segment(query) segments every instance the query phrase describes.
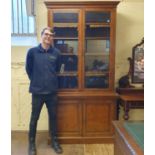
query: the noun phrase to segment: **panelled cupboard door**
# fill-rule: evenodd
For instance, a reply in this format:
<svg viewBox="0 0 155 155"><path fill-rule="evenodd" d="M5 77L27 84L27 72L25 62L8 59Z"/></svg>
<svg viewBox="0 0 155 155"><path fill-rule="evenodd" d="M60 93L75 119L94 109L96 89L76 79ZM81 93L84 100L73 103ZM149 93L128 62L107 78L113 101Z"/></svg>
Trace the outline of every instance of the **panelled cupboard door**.
<svg viewBox="0 0 155 155"><path fill-rule="evenodd" d="M95 98L90 100L89 99L84 102L84 135L89 136L99 136L112 135L113 131L112 133L113 129L111 124L111 120L115 119L115 106L114 101L110 100L106 100L102 99L98 100L99 99Z"/></svg>
<svg viewBox="0 0 155 155"><path fill-rule="evenodd" d="M82 122L82 111L80 101L74 100L75 99L70 100L66 99L66 100L63 99L62 101L60 98L58 109L57 121L58 127L58 135L61 136L77 136L81 136L82 132L81 130Z"/></svg>

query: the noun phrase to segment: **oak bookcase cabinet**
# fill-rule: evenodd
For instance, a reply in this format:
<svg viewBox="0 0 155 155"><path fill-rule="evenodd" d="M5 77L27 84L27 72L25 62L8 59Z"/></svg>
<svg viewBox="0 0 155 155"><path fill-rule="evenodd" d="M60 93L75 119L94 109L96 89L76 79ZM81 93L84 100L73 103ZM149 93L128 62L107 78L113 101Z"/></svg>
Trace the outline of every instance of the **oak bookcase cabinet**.
<svg viewBox="0 0 155 155"><path fill-rule="evenodd" d="M61 52L61 60L59 64L59 68L60 72L58 72L59 84L59 91L58 95L59 99L58 112L58 134L59 138L62 143L93 143L112 142L114 133L111 121L116 119L116 101L117 97L114 86L115 64L115 36L116 14L116 7L120 0L110 1L112 0L100 1L59 1L53 0L51 1L44 1L48 11L48 26L53 27L55 33L54 46L58 48Z"/></svg>

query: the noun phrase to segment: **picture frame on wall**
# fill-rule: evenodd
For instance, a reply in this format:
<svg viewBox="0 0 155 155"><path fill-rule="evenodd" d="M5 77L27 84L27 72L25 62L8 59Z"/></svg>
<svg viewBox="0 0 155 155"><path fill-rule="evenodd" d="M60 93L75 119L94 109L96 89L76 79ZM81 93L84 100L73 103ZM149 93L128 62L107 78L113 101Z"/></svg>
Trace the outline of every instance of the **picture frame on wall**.
<svg viewBox="0 0 155 155"><path fill-rule="evenodd" d="M131 80L132 78L132 83L137 83L144 84L144 38L143 38L140 43L135 45L132 50L132 73Z"/></svg>

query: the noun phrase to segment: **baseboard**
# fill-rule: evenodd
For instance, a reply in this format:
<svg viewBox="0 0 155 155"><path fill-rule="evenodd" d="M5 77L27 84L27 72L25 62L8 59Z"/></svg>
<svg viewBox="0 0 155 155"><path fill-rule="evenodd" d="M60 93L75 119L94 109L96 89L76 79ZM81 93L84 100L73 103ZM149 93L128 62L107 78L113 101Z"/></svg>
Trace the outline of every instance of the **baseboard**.
<svg viewBox="0 0 155 155"><path fill-rule="evenodd" d="M11 130L11 134L13 135L18 134L26 134L27 135L28 134L28 130ZM38 130L37 133L37 135L43 134L44 136L44 134L48 135L48 130Z"/></svg>
<svg viewBox="0 0 155 155"><path fill-rule="evenodd" d="M60 143L65 144L92 144L99 143L97 144L106 143L114 143L114 138L112 137L60 137L62 136L58 137ZM38 131L37 132L37 136L47 138L48 145L49 144L51 144L51 138L49 136L49 132L46 130L40 130ZM26 136L28 135L28 131L26 130L12 130L11 133L12 136Z"/></svg>

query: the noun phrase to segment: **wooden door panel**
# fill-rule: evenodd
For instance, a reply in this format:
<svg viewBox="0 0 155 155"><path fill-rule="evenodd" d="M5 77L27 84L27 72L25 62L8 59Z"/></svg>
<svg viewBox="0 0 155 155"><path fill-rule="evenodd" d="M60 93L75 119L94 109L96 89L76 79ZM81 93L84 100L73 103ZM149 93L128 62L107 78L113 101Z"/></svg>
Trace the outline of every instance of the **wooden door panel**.
<svg viewBox="0 0 155 155"><path fill-rule="evenodd" d="M88 100L90 101L86 101L84 111L85 112L84 119L85 131L85 135L100 135L109 134L111 133L111 129L112 127L111 122L113 118L114 112L114 103L112 101L108 101L102 100L104 101Z"/></svg>
<svg viewBox="0 0 155 155"><path fill-rule="evenodd" d="M82 125L81 120L82 115L81 108L81 104L78 103L80 102L73 100L68 100L64 101L60 101L59 103L58 110L58 117L57 115L58 123L58 133L62 135L64 134L67 135L80 135L81 133L81 123Z"/></svg>

